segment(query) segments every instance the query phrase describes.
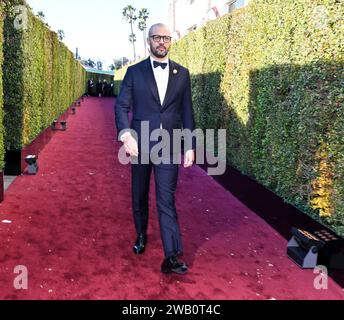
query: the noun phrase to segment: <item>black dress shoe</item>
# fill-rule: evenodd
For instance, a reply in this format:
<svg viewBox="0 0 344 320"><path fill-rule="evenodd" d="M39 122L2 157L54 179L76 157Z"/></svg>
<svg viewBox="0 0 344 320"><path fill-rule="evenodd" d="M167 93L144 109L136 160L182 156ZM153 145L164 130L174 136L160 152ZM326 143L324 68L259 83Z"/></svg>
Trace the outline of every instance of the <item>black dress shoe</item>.
<svg viewBox="0 0 344 320"><path fill-rule="evenodd" d="M145 248L147 243L147 235L143 234L139 234L137 239L133 248L134 253L138 255L143 254L145 252Z"/></svg>
<svg viewBox="0 0 344 320"><path fill-rule="evenodd" d="M185 263L181 262L179 262L176 256L172 256L164 260L164 261L161 267L161 272L164 273L175 273L180 274L182 275L187 273L188 271L188 267Z"/></svg>

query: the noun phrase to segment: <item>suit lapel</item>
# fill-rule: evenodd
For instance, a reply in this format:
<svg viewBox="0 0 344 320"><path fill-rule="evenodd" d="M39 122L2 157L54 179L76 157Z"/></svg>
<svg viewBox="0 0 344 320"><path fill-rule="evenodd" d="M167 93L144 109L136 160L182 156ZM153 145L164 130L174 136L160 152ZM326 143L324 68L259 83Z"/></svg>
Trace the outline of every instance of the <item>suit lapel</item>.
<svg viewBox="0 0 344 320"><path fill-rule="evenodd" d="M173 97L173 94L174 92L177 79L177 75L176 75L172 72L177 69L176 68L175 63L171 60L169 60L169 76L168 85L167 89L166 94L162 108L163 109L165 108Z"/></svg>
<svg viewBox="0 0 344 320"><path fill-rule="evenodd" d="M143 75L145 80L147 80L148 85L150 88L154 97L159 104L160 106L161 104L159 96L158 89L154 75L151 64L151 61L149 57L148 59L146 59L144 64L143 65L144 70Z"/></svg>

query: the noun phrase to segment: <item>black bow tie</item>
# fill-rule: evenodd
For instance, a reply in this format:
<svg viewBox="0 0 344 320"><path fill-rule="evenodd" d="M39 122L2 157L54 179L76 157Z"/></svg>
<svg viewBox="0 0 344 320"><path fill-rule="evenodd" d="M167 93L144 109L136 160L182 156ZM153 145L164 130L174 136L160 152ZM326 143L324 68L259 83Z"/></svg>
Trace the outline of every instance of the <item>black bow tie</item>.
<svg viewBox="0 0 344 320"><path fill-rule="evenodd" d="M156 68L160 66L163 70L164 69L167 67L167 63L162 63L154 60L153 62L154 68Z"/></svg>

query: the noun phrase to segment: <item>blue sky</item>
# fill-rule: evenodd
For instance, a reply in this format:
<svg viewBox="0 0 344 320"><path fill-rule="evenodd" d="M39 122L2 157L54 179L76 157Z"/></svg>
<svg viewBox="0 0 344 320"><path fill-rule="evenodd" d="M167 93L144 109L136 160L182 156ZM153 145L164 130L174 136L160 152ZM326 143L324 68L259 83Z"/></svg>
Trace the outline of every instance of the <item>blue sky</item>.
<svg viewBox="0 0 344 320"><path fill-rule="evenodd" d="M131 59L133 58L133 53L132 46L128 39L130 32L130 25L122 17L122 12L124 7L130 4L139 10L146 7L150 13L150 18L147 22L149 26L157 22L163 22L168 23L168 0L138 0L134 1L126 0L27 0L27 2L33 9L35 13L42 10L45 15L45 20L55 32L61 28L65 33L64 43L74 52L77 47L82 58L91 58L95 60L99 59L103 61L105 70L112 62L113 58L118 58L125 56ZM141 32L136 29L137 39L136 47L139 56L143 56L143 36Z"/></svg>

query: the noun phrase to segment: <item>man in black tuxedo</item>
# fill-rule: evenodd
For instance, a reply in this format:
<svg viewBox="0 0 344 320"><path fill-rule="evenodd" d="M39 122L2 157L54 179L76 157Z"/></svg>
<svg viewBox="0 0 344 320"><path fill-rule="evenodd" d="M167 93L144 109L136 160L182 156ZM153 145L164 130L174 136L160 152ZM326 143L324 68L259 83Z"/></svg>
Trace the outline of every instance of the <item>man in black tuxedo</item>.
<svg viewBox="0 0 344 320"><path fill-rule="evenodd" d="M109 85L109 96L112 97L114 96L114 81L111 81Z"/></svg>
<svg viewBox="0 0 344 320"><path fill-rule="evenodd" d="M104 79L102 85L102 97L107 97L107 90L108 84L106 80L107 79Z"/></svg>
<svg viewBox="0 0 344 320"><path fill-rule="evenodd" d="M121 87L116 106L116 123L119 134L119 139L124 143L125 151L133 157L137 157L138 163L132 165L132 201L134 218L136 230L138 236L133 249L136 254L143 254L147 244L148 212L148 198L151 172L154 170L157 204L160 227L160 231L164 249L165 257L161 267L162 273L172 273L185 274L188 270L187 265L177 259L183 252L182 242L175 202L175 195L177 184L179 166L172 161L173 150L169 153L171 156L168 161L158 164L150 159L149 163L142 163L143 155L148 152L152 152L152 148L163 139L156 141L143 141L141 135L141 128L144 122L149 123L149 133L155 130L164 129L169 133L169 137L173 137L173 129L184 129L195 130L195 125L191 94L191 87L189 71L173 61L168 59L168 54L171 43L171 33L168 27L163 24L157 24L151 27L147 41L150 47L150 58L128 68ZM184 156L184 168L191 167L195 160L194 143L188 142L189 147ZM130 127L128 115L132 109L133 117ZM169 138L171 144L173 139Z"/></svg>
<svg viewBox="0 0 344 320"><path fill-rule="evenodd" d="M96 88L97 96L100 97L102 96L103 86L103 84L99 78L97 85L96 84Z"/></svg>
<svg viewBox="0 0 344 320"><path fill-rule="evenodd" d="M93 88L94 86L93 79L89 79L88 82L88 95L91 96L93 95Z"/></svg>

